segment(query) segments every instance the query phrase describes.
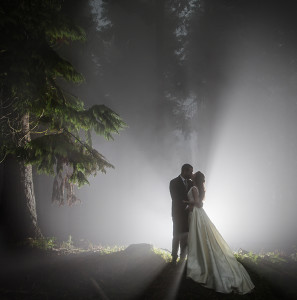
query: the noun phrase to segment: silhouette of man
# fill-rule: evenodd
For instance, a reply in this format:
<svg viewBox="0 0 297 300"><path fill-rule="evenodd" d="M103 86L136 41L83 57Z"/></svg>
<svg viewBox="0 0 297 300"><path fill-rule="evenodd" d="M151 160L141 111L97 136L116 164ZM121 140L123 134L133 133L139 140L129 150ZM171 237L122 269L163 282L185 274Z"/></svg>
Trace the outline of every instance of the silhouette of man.
<svg viewBox="0 0 297 300"><path fill-rule="evenodd" d="M180 247L180 259L182 262L185 258L187 253L188 223L188 213L187 204L182 201L188 200L187 195L189 189L193 186L193 182L190 179L192 175L193 171L193 167L189 164L184 164L181 169L181 174L177 177L171 180L169 187L172 200L172 212L173 228L172 251L172 263L175 264L178 256L178 250Z"/></svg>

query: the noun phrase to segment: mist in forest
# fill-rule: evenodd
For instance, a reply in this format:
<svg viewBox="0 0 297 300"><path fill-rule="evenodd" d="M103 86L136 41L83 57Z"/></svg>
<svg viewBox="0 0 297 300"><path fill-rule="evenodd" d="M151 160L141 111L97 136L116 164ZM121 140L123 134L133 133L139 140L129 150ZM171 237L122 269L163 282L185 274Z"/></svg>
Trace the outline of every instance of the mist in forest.
<svg viewBox="0 0 297 300"><path fill-rule="evenodd" d="M290 13L292 7L277 1L265 1L260 5L252 4L247 1L188 1L188 6L181 1L170 1L171 6L165 5L163 13L158 16L152 1L117 1L105 2L93 0L88 3L73 5L69 13L74 18L80 15L87 34L88 42L75 51L76 45L69 46L65 53L86 79L85 83L73 89L73 93L86 100L88 105L103 103L117 112L129 126L111 141L106 141L101 137L94 137L93 146L109 160L116 168L90 179L90 185L82 188L77 192L82 204L61 207L51 203L52 179L43 175L35 175L35 187L39 222L45 236L56 236L66 240L70 234L75 240L83 239L94 243L108 245L128 245L132 243L148 243L171 250L172 229L169 181L179 175L182 164L188 163L205 174L207 190L204 209L229 245L235 250L242 248L248 250L275 249L292 247L297 241L296 231L297 191L297 117L297 59L295 37L296 19ZM163 28L163 46L159 48L158 25ZM160 71L165 81L161 83L164 91L160 100Z"/></svg>

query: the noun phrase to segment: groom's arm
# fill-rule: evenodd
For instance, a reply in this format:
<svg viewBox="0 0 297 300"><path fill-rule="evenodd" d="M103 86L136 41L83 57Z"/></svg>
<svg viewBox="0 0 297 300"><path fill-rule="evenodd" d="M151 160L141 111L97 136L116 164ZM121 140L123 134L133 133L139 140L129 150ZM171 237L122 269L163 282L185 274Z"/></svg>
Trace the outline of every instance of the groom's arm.
<svg viewBox="0 0 297 300"><path fill-rule="evenodd" d="M174 180L172 180L169 187L172 200L172 217L177 216L179 215L181 211L185 210L186 206L186 204L182 201L188 199L182 199L178 183Z"/></svg>
<svg viewBox="0 0 297 300"><path fill-rule="evenodd" d="M178 199L177 201L178 195L175 182L173 181L175 180L171 180L170 183L169 187L170 193L172 200L172 217L176 216L176 214L177 210L176 205L178 201Z"/></svg>

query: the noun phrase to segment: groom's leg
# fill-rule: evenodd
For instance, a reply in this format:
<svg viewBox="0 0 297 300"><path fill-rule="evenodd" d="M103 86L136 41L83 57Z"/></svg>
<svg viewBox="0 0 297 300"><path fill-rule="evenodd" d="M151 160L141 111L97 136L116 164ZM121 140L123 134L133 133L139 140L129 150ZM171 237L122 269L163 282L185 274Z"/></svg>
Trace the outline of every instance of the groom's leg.
<svg viewBox="0 0 297 300"><path fill-rule="evenodd" d="M180 249L181 247L180 256L180 260L183 261L185 260L187 253L187 246L188 242L187 244L188 238L188 232L184 232L180 234Z"/></svg>
<svg viewBox="0 0 297 300"><path fill-rule="evenodd" d="M173 218L173 231L172 248L172 262L175 263L177 259L178 255L178 251L180 238L178 231L178 227L177 220L174 220Z"/></svg>
<svg viewBox="0 0 297 300"><path fill-rule="evenodd" d="M179 236L180 235L176 234L173 236L172 243L172 262L175 263L177 259L178 255L179 241Z"/></svg>

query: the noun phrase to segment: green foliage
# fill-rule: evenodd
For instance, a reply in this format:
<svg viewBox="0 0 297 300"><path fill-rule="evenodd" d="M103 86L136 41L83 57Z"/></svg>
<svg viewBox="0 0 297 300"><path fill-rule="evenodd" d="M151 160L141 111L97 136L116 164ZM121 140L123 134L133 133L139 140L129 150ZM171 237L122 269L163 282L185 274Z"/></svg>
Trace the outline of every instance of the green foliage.
<svg viewBox="0 0 297 300"><path fill-rule="evenodd" d="M235 256L238 260L247 261L251 263L258 264L264 262L262 261L268 262L274 264L288 263L291 259L291 255L289 256L285 256L281 253L277 251L266 252L263 254L256 254L252 252L251 251L247 253L248 252L239 251L238 253L234 253Z"/></svg>
<svg viewBox="0 0 297 300"><path fill-rule="evenodd" d="M61 244L60 248L68 250L70 250L74 249L74 245L72 240L72 236L70 234L69 237L67 241L63 241Z"/></svg>
<svg viewBox="0 0 297 300"><path fill-rule="evenodd" d="M251 275L257 276L258 280L260 279L265 279L265 281L273 286L274 291L279 291L277 292L285 295L278 299L296 299L297 295L296 288L296 276L297 272L296 249L294 249L295 252L286 255L280 251L276 251L264 252L260 254L256 254L251 252L240 251L239 253L235 253L236 258L246 267ZM254 281L256 287L256 291L260 291L264 293L267 289L264 285Z"/></svg>
<svg viewBox="0 0 297 300"><path fill-rule="evenodd" d="M160 256L164 259L166 263L169 263L172 259L171 254L170 252L159 248L153 247L153 249L154 253Z"/></svg>
<svg viewBox="0 0 297 300"><path fill-rule="evenodd" d="M11 1L5 0L0 3L0 28L1 32L0 57L0 138L2 142L0 146L0 163L8 154L14 156L28 164L36 165L38 171L55 176L52 199L64 205L65 199L69 205L78 201L74 194L74 184L79 187L88 183L88 176L96 175L98 171L105 173L107 168L114 168L96 149L92 148L92 134L101 135L109 141L114 133L118 134L126 125L116 113L104 105L95 105L86 109L83 101L62 89L59 78L78 84L84 80L83 76L77 72L70 62L60 56L58 50L61 45L76 41L84 41L86 37L85 32L80 28L72 24L61 12L62 0L47 0L43 1L33 0L26 1L22 0Z"/></svg>
<svg viewBox="0 0 297 300"><path fill-rule="evenodd" d="M259 255L255 254L252 252L245 253L240 251L238 253L234 253L234 255L239 261L239 259L242 260L247 259L256 264L257 264L257 263L261 257Z"/></svg>
<svg viewBox="0 0 297 300"><path fill-rule="evenodd" d="M45 238L38 238L36 239L30 238L24 243L27 245L28 245L33 248L37 248L43 250L52 250L56 245L56 238L54 237L49 237Z"/></svg>

